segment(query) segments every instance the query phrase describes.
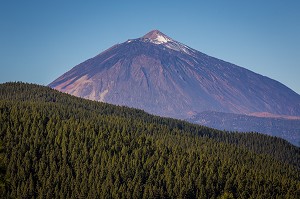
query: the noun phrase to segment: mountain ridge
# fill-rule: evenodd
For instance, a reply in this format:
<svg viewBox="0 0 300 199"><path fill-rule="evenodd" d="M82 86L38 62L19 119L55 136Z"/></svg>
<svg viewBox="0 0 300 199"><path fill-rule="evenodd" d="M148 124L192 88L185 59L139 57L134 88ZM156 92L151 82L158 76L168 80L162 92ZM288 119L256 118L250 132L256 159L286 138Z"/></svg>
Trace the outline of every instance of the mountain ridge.
<svg viewBox="0 0 300 199"><path fill-rule="evenodd" d="M157 125L167 126L171 129L175 129L189 134L212 139L217 141L235 145L239 147L245 148L259 154L268 154L272 156L276 159L284 159L282 161L296 166L300 168L300 148L291 144L284 139L272 136L260 134L253 132L245 133L224 131L215 129L202 125L190 123L188 121L154 115L148 113L143 110L124 106L118 106L102 102L94 101L78 97L65 93L56 90L48 87L30 83L18 82L8 82L6 83L0 84L0 102L14 104L21 103L30 104L41 104L41 106L52 105L56 106L57 108L66 106L74 106L77 112L87 112L91 111L100 116L122 117L132 121L137 120L137 122L150 123ZM274 155L284 151L278 151L274 150L279 146L283 147L286 150L284 155ZM297 157L293 158L289 157L289 150L296 150ZM74 114L66 113L64 117L77 119L81 120ZM254 137L258 137L256 141L252 140ZM255 144L261 145L258 147L254 147ZM271 144L277 142L270 148ZM285 160L287 158L290 160Z"/></svg>

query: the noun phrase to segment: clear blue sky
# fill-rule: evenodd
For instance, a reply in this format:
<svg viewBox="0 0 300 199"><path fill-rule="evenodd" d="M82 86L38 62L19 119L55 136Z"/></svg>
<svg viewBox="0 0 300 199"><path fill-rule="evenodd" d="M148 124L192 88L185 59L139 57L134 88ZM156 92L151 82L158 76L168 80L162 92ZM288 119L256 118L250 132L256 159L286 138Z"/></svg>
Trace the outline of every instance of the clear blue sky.
<svg viewBox="0 0 300 199"><path fill-rule="evenodd" d="M172 38L204 53L238 65L281 82L300 94L300 1L277 1L273 0L241 1L225 0L199 1L141 1L49 1L32 1L0 0L0 82L13 81L23 81L46 85L76 65L98 54L116 43L121 43L130 38L138 38L153 29L158 29Z"/></svg>

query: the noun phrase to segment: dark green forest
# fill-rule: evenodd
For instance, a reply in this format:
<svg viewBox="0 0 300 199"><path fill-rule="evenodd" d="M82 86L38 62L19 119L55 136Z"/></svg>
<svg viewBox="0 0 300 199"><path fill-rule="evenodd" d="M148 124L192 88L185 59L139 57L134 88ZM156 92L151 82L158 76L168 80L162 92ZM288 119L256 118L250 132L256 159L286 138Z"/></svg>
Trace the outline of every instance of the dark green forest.
<svg viewBox="0 0 300 199"><path fill-rule="evenodd" d="M0 85L0 135L1 139L0 168L0 195L4 198L300 198L300 149L282 139L255 133L242 133L221 131L193 124L178 120L154 116L140 110L86 100L61 93L50 88L33 84L19 83L6 83Z"/></svg>

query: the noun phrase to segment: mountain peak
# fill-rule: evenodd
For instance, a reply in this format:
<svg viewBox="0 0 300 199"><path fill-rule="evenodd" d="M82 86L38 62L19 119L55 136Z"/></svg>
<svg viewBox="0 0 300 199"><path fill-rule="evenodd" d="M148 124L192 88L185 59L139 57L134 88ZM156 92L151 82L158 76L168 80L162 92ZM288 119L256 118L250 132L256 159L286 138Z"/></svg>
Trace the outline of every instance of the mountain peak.
<svg viewBox="0 0 300 199"><path fill-rule="evenodd" d="M152 30L142 37L144 39L149 39L152 43L159 44L166 43L170 41L172 41L172 39L158 30Z"/></svg>

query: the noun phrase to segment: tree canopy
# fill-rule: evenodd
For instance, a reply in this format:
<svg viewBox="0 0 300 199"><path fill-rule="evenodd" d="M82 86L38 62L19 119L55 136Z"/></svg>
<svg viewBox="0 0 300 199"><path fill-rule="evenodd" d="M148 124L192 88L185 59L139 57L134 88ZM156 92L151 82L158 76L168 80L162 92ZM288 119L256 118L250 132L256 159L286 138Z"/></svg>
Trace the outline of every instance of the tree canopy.
<svg viewBox="0 0 300 199"><path fill-rule="evenodd" d="M148 198L300 198L300 153L298 148L279 138L253 133L241 133L221 131L173 119L154 116L140 110L81 99L39 85L20 83L8 83L0 85L0 136L4 150L3 165L6 173L5 178L10 182L10 188L4 190L3 198Z"/></svg>

